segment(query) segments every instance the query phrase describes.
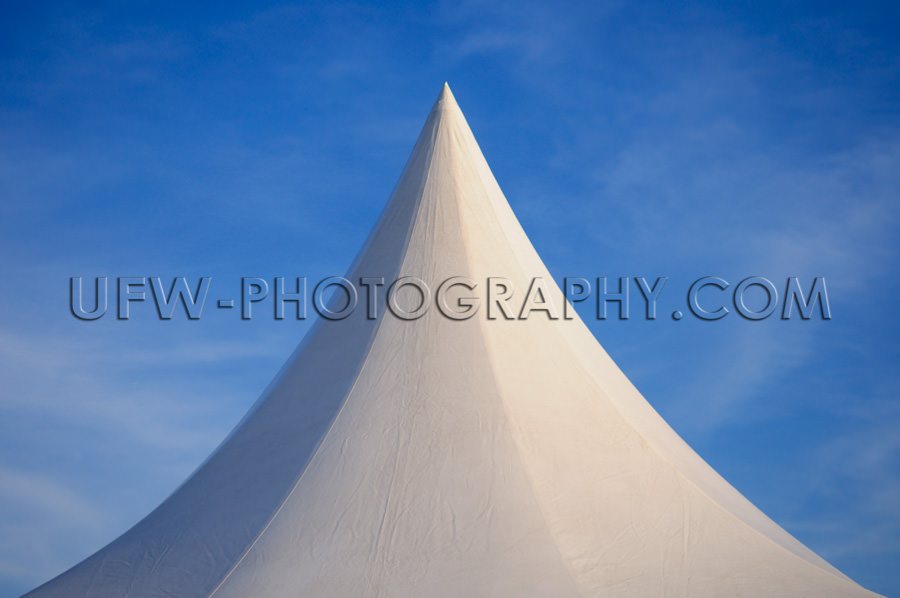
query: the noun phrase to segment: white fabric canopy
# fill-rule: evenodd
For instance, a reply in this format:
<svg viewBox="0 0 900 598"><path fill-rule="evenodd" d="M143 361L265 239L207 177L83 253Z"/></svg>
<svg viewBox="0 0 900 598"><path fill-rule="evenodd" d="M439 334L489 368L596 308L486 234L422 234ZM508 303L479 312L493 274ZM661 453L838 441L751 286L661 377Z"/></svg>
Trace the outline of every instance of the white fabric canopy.
<svg viewBox="0 0 900 598"><path fill-rule="evenodd" d="M690 449L639 394L579 319L551 319L539 311L524 319L486 318L486 278L509 278L521 298L536 276L547 281L549 299L562 307L563 298L508 205L450 91L445 84L385 210L349 272L347 279L418 277L435 289L447 277L466 276L477 282L482 304L474 318L453 321L433 307L417 320L399 319L383 308L370 320L363 305L339 322L320 319L254 407L216 452L156 510L110 545L26 596L35 598L72 597L284 598L302 596L547 596L685 596L834 597L873 596L805 547L752 505Z"/></svg>

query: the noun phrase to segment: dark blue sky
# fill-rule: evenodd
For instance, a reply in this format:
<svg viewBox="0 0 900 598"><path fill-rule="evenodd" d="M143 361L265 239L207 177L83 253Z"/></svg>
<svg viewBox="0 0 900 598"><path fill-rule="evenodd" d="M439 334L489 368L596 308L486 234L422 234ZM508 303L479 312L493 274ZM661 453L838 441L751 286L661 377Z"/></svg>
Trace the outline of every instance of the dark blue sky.
<svg viewBox="0 0 900 598"><path fill-rule="evenodd" d="M669 276L655 322L641 321L638 302L629 321L589 321L596 336L655 407L700 454L777 522L863 585L889 595L900 595L900 368L897 264L900 257L900 22L897 3L643 3L489 2L419 4L119 3L5 3L0 28L0 407L0 595L17 595L90 554L153 508L210 452L251 404L303 335L308 323L253 318L209 308L198 322L156 320L151 303L135 305L132 320L77 321L67 310L70 276L213 276L211 296L238 296L240 276L321 276L343 274L386 200L443 81L448 80L490 164L535 246L555 276ZM826 276L833 319L749 322L732 313L722 321L671 320L692 281L710 274L736 283L750 275L766 276L783 289L787 276Z"/></svg>

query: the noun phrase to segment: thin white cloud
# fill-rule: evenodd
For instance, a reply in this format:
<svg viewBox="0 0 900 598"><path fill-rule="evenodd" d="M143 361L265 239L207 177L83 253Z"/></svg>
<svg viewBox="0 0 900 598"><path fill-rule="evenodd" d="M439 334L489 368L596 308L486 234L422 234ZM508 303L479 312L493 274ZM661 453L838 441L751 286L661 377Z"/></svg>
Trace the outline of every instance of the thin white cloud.
<svg viewBox="0 0 900 598"><path fill-rule="evenodd" d="M110 517L101 505L60 482L58 476L20 470L0 463L0 511L7 514L0 523L0 575L32 585L42 582L71 564L71 556L80 552L82 546L99 543L113 533Z"/></svg>

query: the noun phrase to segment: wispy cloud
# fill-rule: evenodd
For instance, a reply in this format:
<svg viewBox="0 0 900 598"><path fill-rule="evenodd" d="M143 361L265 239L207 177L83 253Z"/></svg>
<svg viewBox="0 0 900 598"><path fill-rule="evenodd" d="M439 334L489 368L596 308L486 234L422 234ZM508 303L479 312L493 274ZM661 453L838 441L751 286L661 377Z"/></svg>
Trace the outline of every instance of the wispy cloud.
<svg viewBox="0 0 900 598"><path fill-rule="evenodd" d="M522 69L539 64L545 66L563 59L567 50L559 41L572 37L577 20L569 17L567 12L561 12L548 5L534 2L486 2L479 0L471 0L460 3L443 3L440 8L441 26L450 31L449 35L436 46L439 55L448 57L455 62L471 58L498 59L515 69Z"/></svg>
<svg viewBox="0 0 900 598"><path fill-rule="evenodd" d="M58 481L57 476L19 470L0 463L0 511L7 514L0 523L0 575L20 581L24 584L35 585L73 564L71 558L82 551L85 544L98 544L114 532L109 515L103 507Z"/></svg>
<svg viewBox="0 0 900 598"><path fill-rule="evenodd" d="M114 538L146 513L191 472L235 424L289 350L283 340L181 340L171 345L146 337L147 343L122 342L129 334L20 334L6 330L0 333L0 377L5 381L0 398L0 507L0 577L17 582L16 592L44 581ZM199 375L208 368L218 371L225 363L237 370L265 363L255 384L244 373L243 380ZM26 439L14 423L33 422Z"/></svg>

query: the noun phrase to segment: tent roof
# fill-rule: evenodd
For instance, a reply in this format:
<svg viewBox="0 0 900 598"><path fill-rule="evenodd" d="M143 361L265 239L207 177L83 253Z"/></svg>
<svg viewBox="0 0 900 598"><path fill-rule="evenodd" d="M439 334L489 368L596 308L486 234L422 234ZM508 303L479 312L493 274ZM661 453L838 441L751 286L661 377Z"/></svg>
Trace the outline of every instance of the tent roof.
<svg viewBox="0 0 900 598"><path fill-rule="evenodd" d="M116 541L27 596L265 597L310 596L598 596L873 596L825 562L759 511L695 454L645 401L579 319L552 319L540 311L511 319L486 317L488 278L504 277L522 298L535 279L544 280L547 299L563 306L562 294L523 231L494 178L450 90L445 83L385 209L346 278L381 277L386 284L403 277L420 277L435 291L444 279L468 276L481 303L475 317L453 320L432 307L421 318L405 320L382 308L374 319L361 307L342 320L319 320L254 407L216 452L158 508Z"/></svg>

